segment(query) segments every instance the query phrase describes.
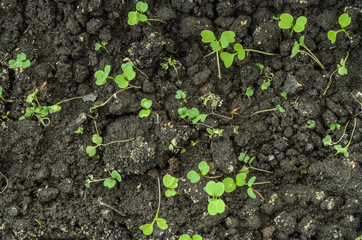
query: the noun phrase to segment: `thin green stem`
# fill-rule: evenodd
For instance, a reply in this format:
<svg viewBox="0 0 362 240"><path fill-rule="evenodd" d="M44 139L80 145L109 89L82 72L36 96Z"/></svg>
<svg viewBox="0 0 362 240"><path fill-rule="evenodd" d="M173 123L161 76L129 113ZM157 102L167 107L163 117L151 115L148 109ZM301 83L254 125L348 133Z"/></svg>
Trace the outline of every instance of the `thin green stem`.
<svg viewBox="0 0 362 240"><path fill-rule="evenodd" d="M158 177L158 181L159 195L158 208L154 219L151 224L153 225L156 220L158 217L159 212L161 203L161 194L160 181Z"/></svg>
<svg viewBox="0 0 362 240"><path fill-rule="evenodd" d="M147 19L147 21L157 21L162 23L167 24L167 22L157 19Z"/></svg>
<svg viewBox="0 0 362 240"><path fill-rule="evenodd" d="M58 105L65 102L77 99L80 99L84 97L74 97L72 98L63 100L53 105Z"/></svg>
<svg viewBox="0 0 362 240"><path fill-rule="evenodd" d="M249 52L254 52L266 55L272 55L270 56L275 55L277 54L271 53L270 53L262 51L251 49L244 49L244 51Z"/></svg>
<svg viewBox="0 0 362 240"><path fill-rule="evenodd" d="M156 112L152 111L150 112L156 115L156 124L159 124L159 114Z"/></svg>
<svg viewBox="0 0 362 240"><path fill-rule="evenodd" d="M340 139L336 142L331 142L331 145L335 145L339 143L343 138L345 135L347 127L350 121L348 121L344 128L343 134L341 135Z"/></svg>
<svg viewBox="0 0 362 240"><path fill-rule="evenodd" d="M1 171L0 174L4 177L6 181L6 185L2 190L0 193L1 194L2 193L7 189L8 185L8 179Z"/></svg>
<svg viewBox="0 0 362 240"><path fill-rule="evenodd" d="M256 182L258 183L253 183L253 185L260 185L265 184L269 184L272 182Z"/></svg>
<svg viewBox="0 0 362 240"><path fill-rule="evenodd" d="M214 115L220 117L227 118L225 119L232 120L232 119L233 118L229 117L215 113L214 112L212 108L212 112L209 114Z"/></svg>
<svg viewBox="0 0 362 240"><path fill-rule="evenodd" d="M346 30L342 27L341 26L342 30L338 30L341 31L345 32L348 38L350 38L350 36Z"/></svg>
<svg viewBox="0 0 362 240"><path fill-rule="evenodd" d="M219 79L223 78L221 77L221 73L219 59L219 53L217 50L216 54L217 60L218 74Z"/></svg>
<svg viewBox="0 0 362 240"><path fill-rule="evenodd" d="M254 167L249 163L249 166L250 168L255 170L264 172L269 173L273 173L273 172L262 169L261 169Z"/></svg>
<svg viewBox="0 0 362 240"><path fill-rule="evenodd" d="M307 52L300 50L299 51L299 52L304 53L310 56L313 60L317 62L320 67L324 70L325 70L325 67L324 66L318 59L306 46L307 45L302 44L304 45L299 45L305 48L308 52Z"/></svg>
<svg viewBox="0 0 362 240"><path fill-rule="evenodd" d="M348 143L345 147L345 148L349 147L349 146L351 143L352 139L356 126L356 117L354 120L354 125L352 133L350 139Z"/></svg>
<svg viewBox="0 0 362 240"><path fill-rule="evenodd" d="M249 116L252 117L254 115L265 112L273 111L277 111L278 109L277 108L273 108L273 109L260 110L260 111L255 112Z"/></svg>
<svg viewBox="0 0 362 240"><path fill-rule="evenodd" d="M104 146L116 143L123 143L131 141L135 139L136 138L129 138L131 139L123 140L118 140L114 141L104 144L100 144L95 147L101 146Z"/></svg>
<svg viewBox="0 0 362 240"><path fill-rule="evenodd" d="M8 102L9 103L15 101L13 100L7 100L0 95L0 100L1 98L4 102Z"/></svg>

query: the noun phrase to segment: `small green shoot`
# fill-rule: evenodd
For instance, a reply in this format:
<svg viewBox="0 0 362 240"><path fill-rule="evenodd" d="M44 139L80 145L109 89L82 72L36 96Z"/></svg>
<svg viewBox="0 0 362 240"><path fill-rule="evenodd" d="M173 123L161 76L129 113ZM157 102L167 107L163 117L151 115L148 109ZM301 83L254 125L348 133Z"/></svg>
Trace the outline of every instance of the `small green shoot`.
<svg viewBox="0 0 362 240"><path fill-rule="evenodd" d="M261 85L261 89L263 90L267 90L270 85L272 80L273 80L274 76L274 74L272 73L270 73L267 75L264 76L267 78L267 81L262 83Z"/></svg>
<svg viewBox="0 0 362 240"><path fill-rule="evenodd" d="M219 137L223 136L223 133L224 129L210 128L206 128L207 131L209 135L209 138L211 138L219 136Z"/></svg>
<svg viewBox="0 0 362 240"><path fill-rule="evenodd" d="M170 175L171 174L168 174L163 177L163 182L164 186L168 188L165 193L166 198L167 197L171 197L177 195L175 194L180 194L179 192L175 191L175 188L177 188L179 179Z"/></svg>
<svg viewBox="0 0 362 240"><path fill-rule="evenodd" d="M151 223L142 225L139 228L145 236L148 236L152 234L153 232L153 228L154 222L156 222L158 227L163 230L166 230L168 227L167 221L166 220L162 218L158 218L161 202L161 193L160 180L158 179L159 197L158 208L154 219Z"/></svg>
<svg viewBox="0 0 362 240"><path fill-rule="evenodd" d="M157 120L156 121L157 125L159 122L159 117L158 113L155 112L150 110L150 108L152 105L152 100L151 100L144 98L143 97L140 104L143 109L141 111L140 109L139 116L141 118L147 117L149 116L151 112L156 115Z"/></svg>
<svg viewBox="0 0 362 240"><path fill-rule="evenodd" d="M166 71L168 70L169 66L173 67L176 73L177 78L179 79L178 71L176 65L176 59L172 60L172 58L164 58L165 62L164 62L160 64L162 68Z"/></svg>
<svg viewBox="0 0 362 240"><path fill-rule="evenodd" d="M347 13L345 13L340 16L338 21L341 27L341 29L336 31L330 30L327 35L329 40L330 40L332 44L335 43L338 31L339 32L344 32L347 36L349 39L350 37L348 33L344 28L350 25L351 21L351 19Z"/></svg>
<svg viewBox="0 0 362 240"><path fill-rule="evenodd" d="M148 19L144 12L146 12L148 8L148 4L141 1L138 1L136 5L136 11L132 11L128 13L128 24L132 26L138 24L140 20L142 22L147 22L148 26L152 24L148 22L151 21L156 21L161 22L166 24L166 22L158 19Z"/></svg>
<svg viewBox="0 0 362 240"><path fill-rule="evenodd" d="M99 179L94 179L93 175L89 175L88 177L89 177L86 181L85 186L88 188L90 188L90 184L94 182L98 182L102 181L104 182L104 186L109 188L113 188L117 182L117 181L120 182L122 181L121 175L119 174L117 170L113 170L110 174L110 176L109 178Z"/></svg>
<svg viewBox="0 0 362 240"><path fill-rule="evenodd" d="M209 199L208 209L208 213L211 215L215 215L218 213L223 213L225 210L225 205L224 201L219 198L220 197L222 196L225 190L224 184L221 182L215 183L217 182L211 181L209 181L204 189L204 190L213 198Z"/></svg>
<svg viewBox="0 0 362 240"><path fill-rule="evenodd" d="M213 32L209 30L203 30L201 33L202 38L202 42L206 43L210 43L210 45L213 51L212 53L216 53L217 62L218 70L218 76L220 80L221 78L221 73L219 59L219 55L220 51L221 51L229 46L229 44L235 42L235 33L232 31L224 31L221 35L220 39L218 40Z"/></svg>
<svg viewBox="0 0 362 240"><path fill-rule="evenodd" d="M178 139L174 138L171 140L171 144L168 146L169 150L175 153L177 153L179 149L181 150L181 154L187 151L186 150L186 149L177 145L177 140Z"/></svg>
<svg viewBox="0 0 362 240"><path fill-rule="evenodd" d="M209 92L210 93L205 94L198 98L203 102L203 105L207 107L208 107L208 103L211 102L210 106L211 106L212 109L216 108L219 104L219 102L221 102L221 97L213 93Z"/></svg>
<svg viewBox="0 0 362 240"><path fill-rule="evenodd" d="M254 52L266 55L275 55L275 54L257 50L251 49L244 49L242 45L239 43L238 43L234 45L234 50L237 52L232 53L226 52L222 52L220 55L221 60L223 61L226 68L230 68L233 63L235 56L237 55L239 60L243 60L248 52Z"/></svg>
<svg viewBox="0 0 362 240"><path fill-rule="evenodd" d="M260 63L256 63L256 67L257 65L260 69L260 75L264 74L263 73L264 67L265 66Z"/></svg>
<svg viewBox="0 0 362 240"><path fill-rule="evenodd" d="M274 111L285 112L285 109L279 105L276 105L276 107L271 109L262 110L255 112L249 116L252 117L254 115L265 112Z"/></svg>
<svg viewBox="0 0 362 240"><path fill-rule="evenodd" d="M0 99L4 101L4 102L8 102L9 103L14 101L12 100L6 100L2 95L3 89L0 85Z"/></svg>
<svg viewBox="0 0 362 240"><path fill-rule="evenodd" d="M334 129L340 130L341 126L340 124L331 124L330 126L330 130L332 131L336 130Z"/></svg>
<svg viewBox="0 0 362 240"><path fill-rule="evenodd" d="M94 134L92 137L92 142L97 145L93 146L87 146L86 151L86 153L90 156L88 157L93 157L96 153L96 149L101 146L106 146L115 143L123 143L128 142L133 140L134 138L129 139L125 140L118 140L114 141L104 144L103 143L103 138L97 134Z"/></svg>
<svg viewBox="0 0 362 240"><path fill-rule="evenodd" d="M192 170L188 172L187 177L192 183L195 183L199 181L200 179L200 175L202 175L204 176L209 172L210 168L207 163L206 161L203 161L198 164L198 167L200 171L200 173L196 172L197 171Z"/></svg>
<svg viewBox="0 0 362 240"><path fill-rule="evenodd" d="M123 74L118 75L114 78L110 76L109 77L110 69L110 65L106 65L104 69L104 71L100 70L96 71L94 75L95 78L97 79L96 82L97 85L102 85L106 83L107 79L113 79L117 84L120 89L124 89L128 87L131 83L128 83L136 77L136 72L134 72L133 67L134 66L130 63L128 62L121 65L122 70Z"/></svg>
<svg viewBox="0 0 362 240"><path fill-rule="evenodd" d="M30 60L27 59L25 53L20 53L22 54L18 54L16 60L13 59L9 60L9 67L14 70L16 70L18 68L26 68L30 66Z"/></svg>
<svg viewBox="0 0 362 240"><path fill-rule="evenodd" d="M34 219L41 228L43 226L39 220L38 219Z"/></svg>
<svg viewBox="0 0 362 240"><path fill-rule="evenodd" d="M180 117L184 119L184 118L189 117L191 120L192 118L192 123L195 124L199 122L199 121L204 122L206 120L207 114L200 114L199 110L196 108L188 109L185 107L178 109L178 114L179 112Z"/></svg>
<svg viewBox="0 0 362 240"><path fill-rule="evenodd" d="M348 147L350 146L352 139L356 126L356 117L354 120L354 126L352 131L351 136L349 141L345 147L343 147L340 145L339 144L334 146L334 147L337 152L335 155L340 154L338 153L343 153L345 157L349 157Z"/></svg>
<svg viewBox="0 0 362 240"><path fill-rule="evenodd" d="M74 133L79 134L83 134L84 130L84 128L82 127L77 127L79 128L75 131L74 132Z"/></svg>
<svg viewBox="0 0 362 240"><path fill-rule="evenodd" d="M185 102L187 102L186 97L187 96L186 92L182 91L183 90L178 90L176 93L175 98L179 100L182 99L184 99Z"/></svg>
<svg viewBox="0 0 362 240"><path fill-rule="evenodd" d="M348 73L348 71L346 67L345 66L347 60L349 55L349 53L348 51L345 59L342 58L340 61L340 64L337 64L338 73L341 75L347 75Z"/></svg>
<svg viewBox="0 0 362 240"><path fill-rule="evenodd" d="M329 146L333 145L331 136L330 135L326 135L322 140L324 146Z"/></svg>
<svg viewBox="0 0 362 240"><path fill-rule="evenodd" d="M305 125L306 128L313 129L314 128L316 123L315 122L314 120L308 120L306 124Z"/></svg>
<svg viewBox="0 0 362 240"><path fill-rule="evenodd" d="M290 35L291 37L294 31L300 33L298 32L302 32L305 28L305 26L307 22L307 18L304 16L302 16L298 17L294 25L294 17L291 15L287 13L284 13L279 16L280 20L278 23L279 28L284 29L291 29Z"/></svg>
<svg viewBox="0 0 362 240"><path fill-rule="evenodd" d="M105 49L105 50L109 55L109 53L106 47L105 46L109 43L105 41L101 41L101 43L95 43L95 48L93 48L97 51L101 48Z"/></svg>
<svg viewBox="0 0 362 240"><path fill-rule="evenodd" d="M290 57L292 58L298 54L299 53L307 54L309 56L316 62L317 62L320 67L324 70L325 70L325 68L324 66L312 52L307 47L304 42L304 35L302 35L299 40L299 44L297 41L295 41L292 49L292 53ZM302 47L307 50L307 52L299 49Z"/></svg>
<svg viewBox="0 0 362 240"><path fill-rule="evenodd" d="M184 234L180 236L179 239L180 240L202 240L203 238L199 235L193 235L193 237L189 237L191 236L188 234Z"/></svg>
<svg viewBox="0 0 362 240"><path fill-rule="evenodd" d="M253 96L254 92L251 87L248 87L245 93L245 94L249 99L250 100L251 100L251 96Z"/></svg>
<svg viewBox="0 0 362 240"><path fill-rule="evenodd" d="M286 92L282 92L281 95L286 101L287 99L287 93Z"/></svg>

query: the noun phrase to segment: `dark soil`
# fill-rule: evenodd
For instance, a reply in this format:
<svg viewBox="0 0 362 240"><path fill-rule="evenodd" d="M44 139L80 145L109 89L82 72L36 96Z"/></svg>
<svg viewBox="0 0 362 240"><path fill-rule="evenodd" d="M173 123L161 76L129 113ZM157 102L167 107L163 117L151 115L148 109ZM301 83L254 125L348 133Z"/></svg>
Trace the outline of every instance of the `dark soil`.
<svg viewBox="0 0 362 240"><path fill-rule="evenodd" d="M362 234L362 170L362 121L361 106L353 97L362 102L361 58L362 1L358 0L263 1L167 0L148 0L148 17L162 19L168 23L152 22L131 26L127 24L128 11L134 11L136 0L44 0L26 1L2 0L0 4L0 85L3 89L3 98L14 100L11 104L0 100L0 115L10 112L0 123L0 183L0 202L0 239L178 239L181 234L199 234L205 239L296 239L354 239ZM242 151L256 157L252 164L273 174L252 170L250 175L257 177L257 182L272 182L254 187L266 200L249 198L244 187L239 187L233 192L222 195L227 207L224 213L212 216L207 213L208 196L203 189L209 179L203 177L200 182L193 184L186 178L188 171L197 169L198 162L207 161L211 168L210 176L222 176L215 181L234 176L244 165L236 159ZM225 29L236 32L236 40L248 48L277 53L274 57L253 53L242 61L236 60L230 69L221 66L222 80L218 79L215 54L204 58L212 49L202 42L200 32L206 29L212 30L218 37ZM95 84L94 72L111 64L111 77L119 74L123 58L130 58L139 70L132 84L141 87L122 91L105 106L97 109L98 118L88 117L90 107L105 101L119 88L111 79L103 87ZM324 71L309 57L300 54L290 59L291 47L301 34L280 31L273 17L284 12L307 17L306 44L325 66ZM202 104L198 97L210 92L216 94L223 101L213 112L231 117L230 112L234 113L232 121L212 114L208 116L205 123L215 128L224 129L224 136L210 138L205 127L180 118L176 110L181 107L197 108L203 113L209 113L211 108ZM37 88L40 104L51 105L68 98L89 95L90 101L75 100L61 104L62 110L50 116L51 124L46 128L34 119L18 121L28 105L25 98ZM157 176L161 179L167 172L179 178L178 195L170 198L163 196L166 189L163 185L160 215L169 225L168 230L161 230L155 225L154 234L144 237L138 227L152 221L157 210L158 198ZM106 178L113 169L119 170L123 179L112 190L93 182L88 190L84 182L91 173L95 179ZM349 157L337 153L332 146L323 147L322 139L329 133L335 141L342 136L344 127L349 123L340 144L346 146L351 136L356 118L355 130L349 149ZM105 142L134 138L131 142L114 144L98 148L96 157L88 157L85 150L97 130ZM334 45L327 38L327 31L338 28L338 17L346 11L353 22L346 28L351 38L340 32ZM8 61L23 51L31 61L30 68L14 71L8 67ZM336 73L326 96L322 94L336 66L349 51L347 63L348 75L340 76ZM159 114L159 124L154 114L147 118L138 118L141 98L153 100L152 110ZM275 76L267 90L261 90L260 85L266 80L256 63L260 63ZM166 72L160 65L165 57L176 58L179 80L172 67ZM167 148L173 138L188 151L181 154L172 152ZM275 107L279 103L287 112L267 112L248 117L254 112ZM95 52L94 43L106 40L109 54L103 49ZM180 89L187 92L187 102L175 99L175 92ZM331 132L328 127L333 123L341 123L341 130ZM251 86L255 92L250 101L244 93ZM309 119L316 123L311 129L305 127ZM74 134L80 125L84 128L84 134ZM286 100L279 95L283 92L289 94ZM233 131L238 126L238 135ZM233 43L227 50L232 51Z"/></svg>

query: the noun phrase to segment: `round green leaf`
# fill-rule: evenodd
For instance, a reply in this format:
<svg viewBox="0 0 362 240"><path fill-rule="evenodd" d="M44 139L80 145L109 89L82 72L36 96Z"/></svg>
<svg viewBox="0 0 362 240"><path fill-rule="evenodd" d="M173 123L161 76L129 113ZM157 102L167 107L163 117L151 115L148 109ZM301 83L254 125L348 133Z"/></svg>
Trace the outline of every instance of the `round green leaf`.
<svg viewBox="0 0 362 240"><path fill-rule="evenodd" d="M163 182L166 187L172 189L177 188L178 184L178 178L174 177L169 174L168 174L163 177Z"/></svg>
<svg viewBox="0 0 362 240"><path fill-rule="evenodd" d="M112 178L116 179L118 182L121 182L122 179L120 174L119 174L117 170L113 170L111 174Z"/></svg>
<svg viewBox="0 0 362 240"><path fill-rule="evenodd" d="M305 29L305 25L307 22L307 18L303 16L299 17L296 21L296 23L294 27L294 31L297 32L301 32Z"/></svg>
<svg viewBox="0 0 362 240"><path fill-rule="evenodd" d="M152 105L152 100L149 100L145 98L144 97L141 101L141 106L146 109L149 109Z"/></svg>
<svg viewBox="0 0 362 240"><path fill-rule="evenodd" d="M119 88L123 89L129 86L129 82L127 81L123 75L117 75L115 79L115 81L117 84Z"/></svg>
<svg viewBox="0 0 362 240"><path fill-rule="evenodd" d="M26 54L24 53L19 54L17 55L17 59L16 60L21 62L22 61L26 60Z"/></svg>
<svg viewBox="0 0 362 240"><path fill-rule="evenodd" d="M199 163L198 166L199 169L202 175L206 175L209 171L210 168L206 161L203 161Z"/></svg>
<svg viewBox="0 0 362 240"><path fill-rule="evenodd" d="M256 178L254 175L253 177L249 179L248 183L248 187L251 187L255 181L256 179Z"/></svg>
<svg viewBox="0 0 362 240"><path fill-rule="evenodd" d="M229 193L230 192L234 191L236 189L236 185L234 180L231 178L226 178L221 182L223 183L225 188L225 192Z"/></svg>
<svg viewBox="0 0 362 240"><path fill-rule="evenodd" d="M248 188L247 192L250 197L254 199L256 198L256 195L255 195L253 190L250 188Z"/></svg>
<svg viewBox="0 0 362 240"><path fill-rule="evenodd" d="M209 181L205 187L204 191L205 190L210 196L215 196L215 192L216 184L214 181Z"/></svg>
<svg viewBox="0 0 362 240"><path fill-rule="evenodd" d="M215 195L213 196L218 196L216 197L222 196L223 192L224 194L225 187L223 183L222 182L218 182L218 184L217 182L214 188L214 193Z"/></svg>
<svg viewBox="0 0 362 240"><path fill-rule="evenodd" d="M192 239L188 234L184 234L180 236L179 239L180 240L192 240Z"/></svg>
<svg viewBox="0 0 362 240"><path fill-rule="evenodd" d="M146 224L139 227L140 231L141 229L143 233L145 236L151 235L153 231L153 223L151 224Z"/></svg>
<svg viewBox="0 0 362 240"><path fill-rule="evenodd" d="M150 114L150 110L148 109L142 109L139 113L139 117L141 118L148 117Z"/></svg>
<svg viewBox="0 0 362 240"><path fill-rule="evenodd" d="M137 12L136 15L137 19L142 22L148 21L147 20L147 16L143 14Z"/></svg>
<svg viewBox="0 0 362 240"><path fill-rule="evenodd" d="M342 28L343 26L343 28L347 26L351 23L351 19L347 13L342 14L339 18L339 21L338 21L341 26Z"/></svg>
<svg viewBox="0 0 362 240"><path fill-rule="evenodd" d="M141 12L146 12L148 8L148 4L140 1L141 2L137 2L136 7L137 10Z"/></svg>
<svg viewBox="0 0 362 240"><path fill-rule="evenodd" d="M96 144L97 145L103 144L102 143L103 140L102 137L97 134L94 134L92 137L92 142Z"/></svg>
<svg viewBox="0 0 362 240"><path fill-rule="evenodd" d="M189 116L191 118L197 118L195 117L199 116L199 110L196 108L191 108L193 109L189 109L187 112L187 116Z"/></svg>
<svg viewBox="0 0 362 240"><path fill-rule="evenodd" d="M332 44L335 43L336 39L337 32L332 30L329 30L327 35L329 40L330 40Z"/></svg>
<svg viewBox="0 0 362 240"><path fill-rule="evenodd" d="M234 45L234 49L237 53L238 54L238 58L239 60L243 60L245 57L245 52L242 45L238 43Z"/></svg>
<svg viewBox="0 0 362 240"><path fill-rule="evenodd" d="M192 183L195 183L199 181L200 180L200 176L196 171L192 170L188 172L187 177Z"/></svg>
<svg viewBox="0 0 362 240"><path fill-rule="evenodd" d="M134 79L136 75L135 71L134 71L132 66L128 66L124 69L123 74L129 81Z"/></svg>
<svg viewBox="0 0 362 240"><path fill-rule="evenodd" d="M95 72L94 76L97 80L96 83L98 85L102 85L106 83L106 80L109 74L110 70L110 65L106 65L104 71L100 70L96 71L96 74Z"/></svg>
<svg viewBox="0 0 362 240"><path fill-rule="evenodd" d="M192 240L202 240L203 238L199 235L193 235Z"/></svg>
<svg viewBox="0 0 362 240"><path fill-rule="evenodd" d="M292 27L293 26L293 22L294 20L293 16L287 13L284 13L280 15L280 21L278 23L279 28L284 29L288 29Z"/></svg>
<svg viewBox="0 0 362 240"><path fill-rule="evenodd" d="M101 48L101 44L99 43L95 43L95 50L99 50Z"/></svg>
<svg viewBox="0 0 362 240"><path fill-rule="evenodd" d="M187 115L187 113L188 111L186 107L182 107L184 108L180 108L179 107L178 112L181 118L185 118Z"/></svg>
<svg viewBox="0 0 362 240"><path fill-rule="evenodd" d="M86 151L86 152L89 156L90 157L94 156L96 153L96 147L92 146L87 146Z"/></svg>
<svg viewBox="0 0 362 240"><path fill-rule="evenodd" d="M223 61L226 68L229 68L232 64L234 60L234 58L236 54L237 53L233 54L226 52L222 52L220 55L221 60Z"/></svg>
<svg viewBox="0 0 362 240"><path fill-rule="evenodd" d="M211 201L208 205L208 211L210 215L216 215L218 213L223 213L225 210L225 203L220 199L216 199L218 200Z"/></svg>
<svg viewBox="0 0 362 240"><path fill-rule="evenodd" d="M247 174L245 173L240 173L236 175L236 185L241 187L241 186L245 185L246 182L245 178L246 180Z"/></svg>
<svg viewBox="0 0 362 240"><path fill-rule="evenodd" d="M165 192L165 196L167 197L171 197L176 195L176 191L169 189L168 188Z"/></svg>
<svg viewBox="0 0 362 240"><path fill-rule="evenodd" d="M137 12L133 11L131 12L129 12L128 15L128 24L131 25L136 25L138 22L139 21L137 17Z"/></svg>
<svg viewBox="0 0 362 240"><path fill-rule="evenodd" d="M115 186L116 182L117 181L111 178L107 178L106 180L105 178L104 185L105 186L109 188L113 188Z"/></svg>
<svg viewBox="0 0 362 240"><path fill-rule="evenodd" d="M232 31L224 31L221 35L221 39L222 37L226 38L226 39L228 43L231 43L235 42L235 33Z"/></svg>
<svg viewBox="0 0 362 240"><path fill-rule="evenodd" d="M157 218L156 221L157 224L160 229L165 230L168 228L168 225L166 220L162 218Z"/></svg>
<svg viewBox="0 0 362 240"><path fill-rule="evenodd" d="M20 67L25 68L26 68L30 66L30 60L26 60L25 62L22 62L22 66Z"/></svg>
<svg viewBox="0 0 362 240"><path fill-rule="evenodd" d="M216 38L213 32L209 30L204 30L201 32L202 40L203 42L207 43L212 42L216 40Z"/></svg>
<svg viewBox="0 0 362 240"><path fill-rule="evenodd" d="M348 71L346 67L344 67L340 66L342 67L338 67L338 73L341 75L347 75L348 73Z"/></svg>
<svg viewBox="0 0 362 240"><path fill-rule="evenodd" d="M217 52L221 50L222 50L222 46L221 46L219 41L214 41L210 43L211 48L212 46L213 51Z"/></svg>

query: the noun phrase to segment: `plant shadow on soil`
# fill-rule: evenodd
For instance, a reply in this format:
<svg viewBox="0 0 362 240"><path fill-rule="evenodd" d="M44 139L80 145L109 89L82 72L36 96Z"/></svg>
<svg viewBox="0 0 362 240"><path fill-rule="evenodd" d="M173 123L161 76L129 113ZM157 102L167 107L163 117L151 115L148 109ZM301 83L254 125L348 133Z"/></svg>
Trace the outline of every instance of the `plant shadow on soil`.
<svg viewBox="0 0 362 240"><path fill-rule="evenodd" d="M152 26L144 23L133 26L127 25L127 13L135 9L135 1L62 0L48 1L28 1L3 1L0 8L0 35L1 81L4 98L14 100L11 104L0 101L0 114L9 113L0 125L0 192L5 189L0 195L0 239L177 239L184 233L201 235L206 239L354 239L362 234L361 222L362 180L362 121L361 106L352 96L362 91L362 78L359 70L362 56L361 39L362 18L360 1L282 1L211 1L207 0L187 1L165 0L148 2L147 16L164 20L167 24L152 21ZM266 200L248 198L245 187L222 196L227 208L224 213L211 216L207 214L207 195L203 188L210 179L202 178L200 182L193 184L186 178L188 171L197 169L199 162L206 160L211 168L210 176L223 176L215 182L234 175L243 166L236 158L242 152L247 152L249 156L256 156L255 167L274 172L270 174L251 170L259 182L272 182L255 187ZM217 66L215 54L205 57L210 51L209 45L202 43L200 33L207 28L217 34L230 29L236 33L236 40L248 48L277 53L276 57L251 53L242 61L235 60L234 65L228 69L221 66L222 79L217 78ZM131 84L141 87L126 90L118 94L105 106L96 110L99 115L95 120L88 116L90 107L105 101L119 88L111 79L103 87L95 84L94 73L110 64L112 76L120 72L123 58L128 58L148 76L138 72ZM295 16L306 16L308 20L305 31L307 45L326 67L324 71L308 56L289 57L293 44L302 35L280 31L273 17L286 11ZM214 113L230 116L230 112L235 113L231 120L210 114L204 123L215 128L224 129L224 136L210 138L205 127L180 118L176 109L183 107L196 107L203 113L211 113L211 106L204 106L199 97L210 92L223 99ZM38 100L45 105L54 104L64 99L92 94L88 102L80 99L62 104L62 110L50 116L51 124L45 128L33 119L18 121L27 106L26 96L39 88ZM169 228L161 231L157 226L150 237L144 237L138 227L152 221L157 210L158 198L157 176L161 178L168 173L180 178L177 190L182 194L168 199L164 195L166 188L162 187L161 209L159 216L167 220ZM336 155L334 148L323 146L322 139L328 134L338 140L344 131L329 131L331 123L348 124L342 146L348 143L354 123L356 117L356 127L349 149L350 156ZM89 174L99 179L107 177L113 168L122 174L122 181L112 189L105 188L102 183L93 183L89 189L84 185ZM347 11L353 22L347 27L351 40L340 32L334 45L327 38L327 31L338 28L338 16ZM98 148L96 157L88 157L85 151L96 131L105 142L134 138L131 142L114 144ZM322 94L337 63L346 56L346 51L350 54L347 62L348 76L335 75L326 96ZM23 51L31 61L30 68L14 71L9 69L7 62ZM159 114L160 123L152 113L149 118L139 118L140 102L144 97L153 101L152 110ZM256 63L261 63L274 77L268 90L261 90L260 85L266 80ZM178 76L171 66L166 72L160 65L167 56L177 60ZM174 137L178 144L186 149L185 153L173 153L167 148ZM274 108L279 103L286 112L267 112L248 117L256 111ZM179 88L187 93L187 102L174 99ZM94 50L94 43L108 41L107 49ZM254 93L250 100L244 93L248 87L253 87ZM304 127L309 119L315 121L315 128ZM83 134L73 133L81 126L85 129ZM287 100L280 96L283 91L287 93Z"/></svg>

